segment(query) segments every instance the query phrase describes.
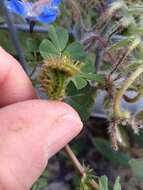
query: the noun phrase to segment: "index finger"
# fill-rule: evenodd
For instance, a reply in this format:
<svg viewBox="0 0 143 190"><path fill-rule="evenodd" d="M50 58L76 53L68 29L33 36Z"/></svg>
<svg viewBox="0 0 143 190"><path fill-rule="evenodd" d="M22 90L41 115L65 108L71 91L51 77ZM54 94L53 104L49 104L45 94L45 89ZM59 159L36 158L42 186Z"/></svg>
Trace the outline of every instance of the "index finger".
<svg viewBox="0 0 143 190"><path fill-rule="evenodd" d="M9 104L15 103L21 101L27 100L28 99L32 99L36 97L34 89L31 82L22 68L18 62L9 54L2 48L0 46L0 107L5 106Z"/></svg>

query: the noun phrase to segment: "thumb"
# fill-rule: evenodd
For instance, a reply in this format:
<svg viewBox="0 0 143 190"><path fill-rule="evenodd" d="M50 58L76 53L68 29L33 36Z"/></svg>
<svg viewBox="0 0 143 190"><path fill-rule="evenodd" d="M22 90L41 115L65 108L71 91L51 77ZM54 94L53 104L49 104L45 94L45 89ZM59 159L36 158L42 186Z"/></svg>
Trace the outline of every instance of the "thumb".
<svg viewBox="0 0 143 190"><path fill-rule="evenodd" d="M35 181L40 175L43 170L46 166L48 158L55 154L58 151L80 132L82 124L78 115L71 107L64 103L54 101L34 100L30 100L23 102L14 104L0 109L0 121L1 125L0 130L0 161L1 165L0 172L0 189L3 190L29 190L32 185Z"/></svg>

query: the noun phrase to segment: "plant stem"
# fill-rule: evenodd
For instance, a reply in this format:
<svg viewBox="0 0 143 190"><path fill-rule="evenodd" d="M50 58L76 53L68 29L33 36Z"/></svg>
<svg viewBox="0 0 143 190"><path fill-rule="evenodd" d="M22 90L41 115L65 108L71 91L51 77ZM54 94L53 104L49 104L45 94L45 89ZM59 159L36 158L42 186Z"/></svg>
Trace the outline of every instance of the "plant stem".
<svg viewBox="0 0 143 190"><path fill-rule="evenodd" d="M125 118L127 119L131 116L130 115L128 111L122 111L120 107L120 103L121 99L125 93L126 91L129 87L136 79L138 76L139 78L139 75L143 73L143 65L142 65L137 68L139 69L135 69L137 70L131 74L129 78L125 81L119 91L116 93L114 101L114 109L113 107L114 111L115 117L119 118L123 118L121 119Z"/></svg>
<svg viewBox="0 0 143 190"><path fill-rule="evenodd" d="M64 148L65 151L68 157L72 162L75 168L79 173L82 178L85 174L86 175L85 171L83 167L77 158L74 153L69 146L70 145L66 145ZM99 190L99 186L95 180L90 180L90 182L89 183L94 190Z"/></svg>
<svg viewBox="0 0 143 190"><path fill-rule="evenodd" d="M128 48L127 50L119 60L116 64L116 65L110 73L109 76L111 76L118 68L118 67L122 65L126 59L130 54L140 43L140 39L136 37L134 41L132 43Z"/></svg>

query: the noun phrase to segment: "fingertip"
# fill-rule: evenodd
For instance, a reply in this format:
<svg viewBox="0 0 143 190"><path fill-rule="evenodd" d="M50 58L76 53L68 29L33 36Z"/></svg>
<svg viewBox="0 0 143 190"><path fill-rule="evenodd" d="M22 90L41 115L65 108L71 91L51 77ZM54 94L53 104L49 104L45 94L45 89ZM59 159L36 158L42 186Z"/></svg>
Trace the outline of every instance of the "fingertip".
<svg viewBox="0 0 143 190"><path fill-rule="evenodd" d="M41 100L30 100L21 102L11 105L5 107L0 110L0 119L1 123L0 134L1 138L0 145L1 154L0 161L3 164L0 171L0 182L6 186L6 189L12 189L10 190L20 189L22 190L29 189L36 179L40 176L42 171L46 165L48 159L56 153L61 149L75 137L79 133L82 128L82 124L79 116L73 108L66 104L62 102ZM9 165L9 167L5 166Z"/></svg>
<svg viewBox="0 0 143 190"><path fill-rule="evenodd" d="M78 118L75 114L69 113L68 114L63 116L57 120L53 127L52 131L51 131L48 139L48 143L46 147L47 147L48 156L49 158L53 156L55 154L67 144L75 137L79 134L83 126L83 125L79 117Z"/></svg>

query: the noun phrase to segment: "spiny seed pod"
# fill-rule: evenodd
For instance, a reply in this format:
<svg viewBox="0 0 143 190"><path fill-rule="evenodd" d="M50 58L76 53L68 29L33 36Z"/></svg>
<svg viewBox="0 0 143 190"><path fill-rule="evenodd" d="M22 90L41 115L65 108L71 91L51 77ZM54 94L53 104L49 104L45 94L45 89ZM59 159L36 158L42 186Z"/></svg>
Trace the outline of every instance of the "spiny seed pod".
<svg viewBox="0 0 143 190"><path fill-rule="evenodd" d="M82 63L78 61L74 61L71 57L67 56L60 56L56 57L48 57L48 58L44 60L44 64L42 66L39 76L39 80L44 90L50 99L61 100L62 100L65 95L65 89L67 84L67 80L80 72L80 69L83 64Z"/></svg>

